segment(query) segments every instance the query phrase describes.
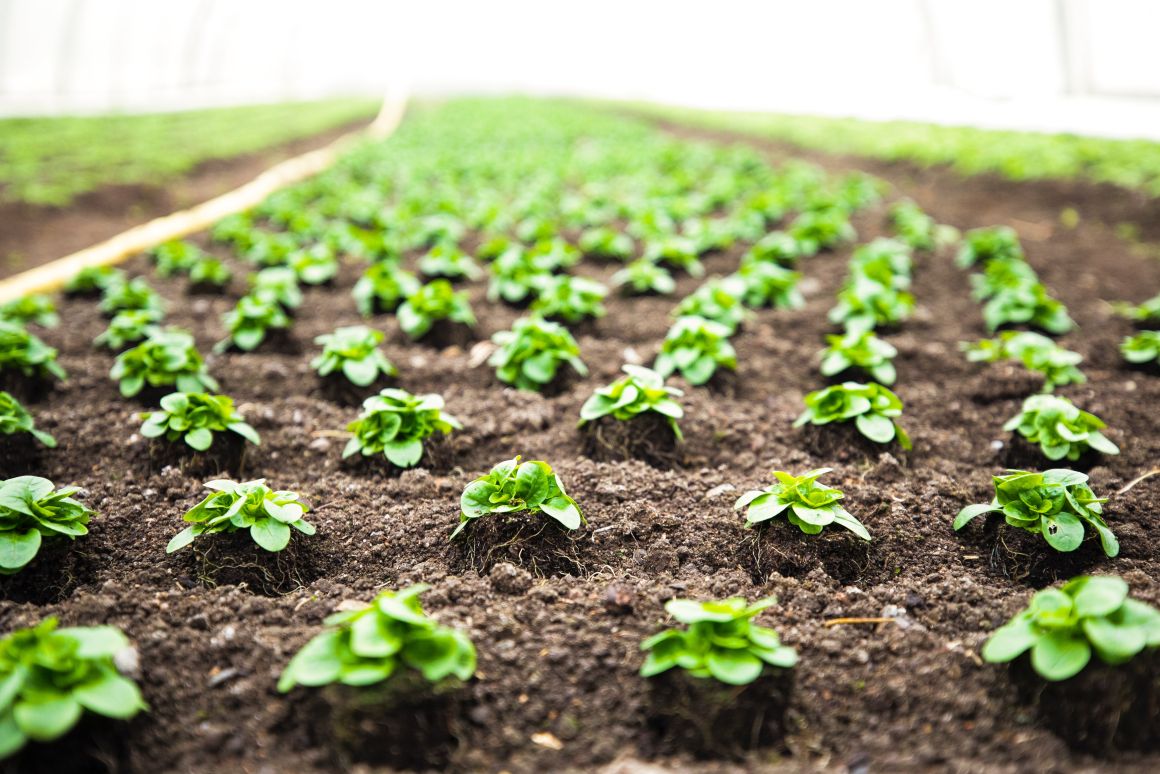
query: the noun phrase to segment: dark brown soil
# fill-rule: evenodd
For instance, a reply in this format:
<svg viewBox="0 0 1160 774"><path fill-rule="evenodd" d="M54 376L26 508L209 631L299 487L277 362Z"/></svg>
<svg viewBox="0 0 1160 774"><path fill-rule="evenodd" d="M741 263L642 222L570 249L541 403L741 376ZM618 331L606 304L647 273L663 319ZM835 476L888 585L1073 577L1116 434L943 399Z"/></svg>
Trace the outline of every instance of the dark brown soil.
<svg viewBox="0 0 1160 774"><path fill-rule="evenodd" d="M324 399L309 367L313 345L294 355L264 351L210 355L209 367L263 439L247 456L247 474L303 494L319 534L293 537L307 558L293 560L301 585L264 589L256 573L204 583L192 547L168 557L163 549L205 490L177 467L151 468L135 402L122 400L107 375L113 357L89 345L104 324L91 299L62 301L65 326L45 333L72 377L32 406L38 424L61 443L31 462L29 471L85 488L84 499L99 512L89 535L0 584L0 630L56 614L70 625L108 623L123 627L140 649L141 684L152 711L122 728L132 771L336 771L336 741L319 732L310 690L279 696L274 683L287 660L344 600L368 600L381 588L426 581L425 605L442 623L467 629L480 655L448 766L456 770L521 772L588 769L642 757L679 770L728 767L655 747L649 685L638 676L641 640L669 623L662 606L670 597L777 596L780 603L760 618L801 653L782 742L752 753L743 767L888 771L1156 771L1160 757L1126 750L1109 759L1072 751L1021 699L1006 668L984 664L977 654L988 633L1024 606L1032 590L1073 571L1116 572L1140 598L1160 604L1160 543L1152 526L1160 506L1160 476L1116 492L1160 460L1160 378L1124 367L1116 348L1131 324L1112 318L1104 299L1143 300L1160 290L1160 265L1112 236L1111 224L1142 212L1128 201L1117 211L1102 187L960 178L940 171L876 164L868 166L944 222L965 228L1008 222L1022 233L1031 263L1082 326L1062 343L1084 354L1089 383L1059 391L1106 420L1122 455L1101 461L1089 473L1124 548L1116 560L1079 552L1070 565L1024 571L996 552L997 543L1046 563L1046 545L980 521L955 534L950 523L961 506L990 498L1003 422L1018 410L1021 391L984 394L1003 367L966 363L957 342L985 336L978 306L948 254L918 256L914 287L920 309L889 339L899 350L897 391L916 449L902 456L895 447L812 453L791 425L805 393L824 385L815 361L851 248L803 261L810 292L802 310L762 310L736 339L739 367L729 391L685 387L683 461L668 471L637 461L599 463L587 457L577 411L593 389L618 377L621 362L650 362L663 338L675 299L608 297L608 316L578 341L591 374L551 398L503 387L467 345L440 350L407 342L391 316L377 316L402 388L441 393L465 426L442 447L452 452L439 465L396 473L384 465L342 465L340 432L358 411ZM447 538L457 522L459 493L468 481L515 454L551 462L589 521L571 544L576 560L531 567L528 552L483 565L463 561ZM780 523L747 532L731 504L743 490L768 484L770 469L800 471L822 466L875 539L867 547L840 532L809 544ZM347 265L333 288L309 289L293 330L299 342L360 320L349 294L359 267ZM183 280L156 280L177 324L193 329L204 353L224 335L218 318L234 301L225 295L185 299ZM485 301L482 282L469 285L481 340L510 325L520 311ZM856 216L860 242L885 233L885 205ZM707 259L709 273L726 273L738 262L740 248ZM617 266L586 261L577 271L606 282ZM839 617L886 617L892 624L825 626ZM783 553L785 561L754 560L755 542ZM1063 205L1081 212L1077 229L1057 225ZM834 171L858 167L848 160L814 157ZM691 292L700 281L681 275L679 294Z"/></svg>

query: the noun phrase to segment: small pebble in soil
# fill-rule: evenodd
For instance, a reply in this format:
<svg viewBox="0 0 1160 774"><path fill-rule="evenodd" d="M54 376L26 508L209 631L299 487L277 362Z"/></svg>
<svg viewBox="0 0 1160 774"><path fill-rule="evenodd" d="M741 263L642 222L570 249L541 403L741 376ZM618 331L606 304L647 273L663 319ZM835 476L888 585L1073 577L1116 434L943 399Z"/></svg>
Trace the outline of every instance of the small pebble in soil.
<svg viewBox="0 0 1160 774"><path fill-rule="evenodd" d="M495 565L490 571L489 578L492 588L501 594L517 595L525 592L532 586L532 577L529 572L508 562L502 562Z"/></svg>
<svg viewBox="0 0 1160 774"><path fill-rule="evenodd" d="M636 595L633 588L624 584L614 583L606 589L603 603L606 610L610 613L624 615L632 613Z"/></svg>

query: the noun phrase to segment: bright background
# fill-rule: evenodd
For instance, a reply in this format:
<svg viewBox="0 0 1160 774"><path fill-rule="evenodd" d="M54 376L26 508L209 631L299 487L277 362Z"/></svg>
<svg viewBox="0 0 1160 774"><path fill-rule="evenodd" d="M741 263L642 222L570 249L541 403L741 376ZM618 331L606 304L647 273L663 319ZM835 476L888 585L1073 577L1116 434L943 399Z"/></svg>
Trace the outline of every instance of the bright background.
<svg viewBox="0 0 1160 774"><path fill-rule="evenodd" d="M919 120L976 125L1160 138L1160 4L1152 0L715 0L711 2L477 0L0 0L0 115L160 110L408 90L422 94L522 92L638 99L707 107Z"/></svg>

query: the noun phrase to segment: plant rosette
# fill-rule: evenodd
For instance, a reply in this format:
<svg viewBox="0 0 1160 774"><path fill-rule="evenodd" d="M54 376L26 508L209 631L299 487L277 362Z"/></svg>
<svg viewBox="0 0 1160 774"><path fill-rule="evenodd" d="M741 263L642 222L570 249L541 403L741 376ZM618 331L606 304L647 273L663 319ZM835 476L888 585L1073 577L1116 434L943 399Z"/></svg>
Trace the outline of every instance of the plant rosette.
<svg viewBox="0 0 1160 774"><path fill-rule="evenodd" d="M1095 415L1081 410L1065 397L1047 394L1030 396L1024 401L1021 412L1009 420L1003 427L1004 431L1014 432L1032 444L1037 444L1045 457L1052 461L1063 460L1076 461L1090 449L1103 454L1118 455L1120 449L1100 432L1107 425Z"/></svg>
<svg viewBox="0 0 1160 774"><path fill-rule="evenodd" d="M521 462L521 456L497 464L486 474L468 484L461 496L460 522L451 535L452 540L475 520L491 515L524 512L531 514L544 513L566 530L577 530L585 521L576 501L565 491L561 481L547 462L535 460Z"/></svg>
<svg viewBox="0 0 1160 774"><path fill-rule="evenodd" d="M871 331L852 330L840 335L826 335L828 346L820 352L822 359L820 370L824 376L835 376L851 368L856 368L866 372L876 381L887 386L893 385L897 377L893 359L897 354L897 350L893 345L878 337Z"/></svg>
<svg viewBox="0 0 1160 774"><path fill-rule="evenodd" d="M397 375L398 371L382 352L380 346L384 339L383 332L360 325L337 328L333 333L323 334L314 339L314 343L323 346L322 352L310 362L310 366L323 378L340 375L357 387L368 387L381 377L391 377Z"/></svg>
<svg viewBox="0 0 1160 774"><path fill-rule="evenodd" d="M290 543L291 527L306 535L314 535L317 529L303 518L309 506L299 501L297 492L271 490L262 479L241 483L228 480L207 481L204 486L213 491L183 516L184 520L192 524L171 539L166 548L166 553L172 553L191 544L198 537L247 530L254 543L267 552L280 552Z"/></svg>
<svg viewBox="0 0 1160 774"><path fill-rule="evenodd" d="M510 330L496 332L491 339L498 346L486 363L494 368L498 379L521 390L542 391L554 382L562 365L569 365L577 375L586 376L588 371L580 356L579 346L570 332L560 324L534 316L517 319Z"/></svg>
<svg viewBox="0 0 1160 774"><path fill-rule="evenodd" d="M875 443L884 444L896 440L904 450L910 450L912 446L909 436L896 420L903 412L903 403L890 389L876 383L862 384L854 382L846 382L809 393L804 400L807 409L794 421L794 428L808 424L819 425L853 420L859 433Z"/></svg>
<svg viewBox="0 0 1160 774"><path fill-rule="evenodd" d="M1098 498L1087 484L1088 476L1072 470L1052 469L1041 473L1016 470L992 478L996 495L990 503L968 505L959 512L952 525L957 532L978 516L991 513L1002 513L1007 524L1034 534L1041 534L1052 548L1061 552L1075 551L1084 541L1088 527L1097 533L1106 557L1113 558L1119 554L1119 542L1102 516L1105 498Z"/></svg>
<svg viewBox="0 0 1160 774"><path fill-rule="evenodd" d="M89 533L87 525L95 512L71 496L79 491L75 486L57 490L50 480L35 476L19 476L0 482L0 575L12 575L24 569L39 553L43 541L74 540Z"/></svg>
<svg viewBox="0 0 1160 774"><path fill-rule="evenodd" d="M821 485L816 480L833 469L821 467L798 476L782 471L773 471L776 483L764 489L748 491L735 502L735 510L746 509L746 526L751 527L764 523L784 513L788 521L806 534L815 535L821 533L824 527L833 524L843 527L868 542L872 538L864 526L838 502L846 496L841 490Z"/></svg>
<svg viewBox="0 0 1160 774"><path fill-rule="evenodd" d="M20 434L27 434L47 448L55 448L58 444L52 435L36 428L33 417L21 403L8 392L0 391L0 436L14 436Z"/></svg>
<svg viewBox="0 0 1160 774"><path fill-rule="evenodd" d="M445 435L463 427L457 418L443 412L444 400L439 394L413 395L401 389L387 388L363 402L361 415L346 427L352 435L342 453L344 460L358 453L367 458L381 454L393 465L400 468L409 468L417 465L423 455L426 441L439 433Z"/></svg>
<svg viewBox="0 0 1160 774"><path fill-rule="evenodd" d="M140 431L142 436L152 439L162 438L171 443L181 441L195 452L207 452L215 443L217 433L232 433L240 439L260 446L260 436L235 409L233 401L230 397L199 392L193 393L176 392L162 397L159 410L140 414L144 421Z"/></svg>
<svg viewBox="0 0 1160 774"><path fill-rule="evenodd" d="M719 369L736 370L736 352L729 340L730 332L728 327L717 322L694 316L684 316L677 319L670 328L654 363L654 370L665 378L678 371L692 385L699 386L707 383Z"/></svg>

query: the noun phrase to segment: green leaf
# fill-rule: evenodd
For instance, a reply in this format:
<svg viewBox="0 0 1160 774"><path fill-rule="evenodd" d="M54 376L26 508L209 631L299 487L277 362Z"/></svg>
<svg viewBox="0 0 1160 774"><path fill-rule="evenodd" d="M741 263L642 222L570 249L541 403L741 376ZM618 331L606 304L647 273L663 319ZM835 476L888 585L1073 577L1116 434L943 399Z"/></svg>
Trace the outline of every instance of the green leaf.
<svg viewBox="0 0 1160 774"><path fill-rule="evenodd" d="M1032 666L1039 675L1050 681L1058 681L1067 679L1077 674L1086 666L1091 656L1091 648L1086 640L1061 631L1051 631L1040 637L1031 648L1031 656Z"/></svg>
<svg viewBox="0 0 1160 774"><path fill-rule="evenodd" d="M1066 511L1061 511L1053 517L1043 516L1042 521L1042 534L1049 545L1061 552L1075 551L1082 543L1084 538L1084 529L1083 522L1075 515Z"/></svg>
<svg viewBox="0 0 1160 774"><path fill-rule="evenodd" d="M1147 645L1146 631L1143 627L1121 626L1106 618L1086 618L1081 622L1082 630L1102 660L1112 664L1127 662Z"/></svg>
<svg viewBox="0 0 1160 774"><path fill-rule="evenodd" d="M27 736L18 726L12 712L8 711L0 715L0 761L4 760L22 748L27 741Z"/></svg>
<svg viewBox="0 0 1160 774"><path fill-rule="evenodd" d="M375 381L379 373L378 364L369 356L358 360L348 359L343 362L342 370L347 379L357 386L364 387L368 386Z"/></svg>
<svg viewBox="0 0 1160 774"><path fill-rule="evenodd" d="M715 648L709 651L706 661L710 674L719 681L733 685L744 685L752 682L760 676L763 669L763 663L761 659L746 650L728 650Z"/></svg>
<svg viewBox="0 0 1160 774"><path fill-rule="evenodd" d="M734 620L736 613L731 610L717 610L707 609L704 604L688 599L671 599L665 605L665 609L670 615L681 623L692 624L704 621L725 622Z"/></svg>
<svg viewBox="0 0 1160 774"><path fill-rule="evenodd" d="M144 708L144 702L137 686L131 681L112 672L105 674L101 680L83 685L74 689L72 695L83 707L98 714L117 719L128 719Z"/></svg>
<svg viewBox="0 0 1160 774"><path fill-rule="evenodd" d="M289 543L291 532L289 525L272 517L259 519L250 528L250 534L255 543L267 551L276 552L283 550Z"/></svg>
<svg viewBox="0 0 1160 774"><path fill-rule="evenodd" d="M1063 590L1072 595L1075 612L1080 618L1108 616L1119 609L1128 595L1129 589L1128 584L1119 577L1101 576L1093 576L1075 579L1064 586Z"/></svg>
<svg viewBox="0 0 1160 774"><path fill-rule="evenodd" d="M194 532L194 527L190 526L181 531L170 540L166 548L166 553L172 553L192 543L196 536Z"/></svg>
<svg viewBox="0 0 1160 774"><path fill-rule="evenodd" d="M989 663L1000 663L1009 662L1028 650L1035 643L1037 636L1031 618L1017 618L994 631L983 647L981 653L983 660Z"/></svg>
<svg viewBox="0 0 1160 774"><path fill-rule="evenodd" d="M58 635L70 637L79 644L75 655L81 658L94 658L111 657L126 648L130 647L130 643L127 637L117 628L110 626L97 626L93 627L67 627L56 630Z"/></svg>
<svg viewBox="0 0 1160 774"><path fill-rule="evenodd" d="M373 610L356 618L351 625L351 633L350 648L356 655L366 658L383 658L398 653L403 643L403 638Z"/></svg>
<svg viewBox="0 0 1160 774"><path fill-rule="evenodd" d="M855 422L858 429L865 437L877 443L887 443L894 439L896 432L895 425L890 418L874 413L861 414L856 417Z"/></svg>
<svg viewBox="0 0 1160 774"><path fill-rule="evenodd" d="M44 701L35 702L27 701L17 701L13 710L15 720L21 731L30 738L39 741L51 741L65 734L76 724L82 713L82 705L70 695L66 695Z"/></svg>
<svg viewBox="0 0 1160 774"><path fill-rule="evenodd" d="M998 510L994 504L988 503L982 504L974 504L964 507L957 515L953 523L953 529L957 531L975 518L985 513L994 512Z"/></svg>
<svg viewBox="0 0 1160 774"><path fill-rule="evenodd" d="M564 496L559 496L540 503L541 510L557 521L566 528L572 530L579 528L582 522L582 515L574 501Z"/></svg>
<svg viewBox="0 0 1160 774"><path fill-rule="evenodd" d="M401 441L394 441L384 444L384 455L394 465L401 468L409 468L418 463L423 453L423 441L415 437Z"/></svg>
<svg viewBox="0 0 1160 774"><path fill-rule="evenodd" d="M297 684L308 686L319 686L331 683L337 680L343 666L341 643L341 634L335 630L323 632L312 639L293 657L280 677L277 688L282 693L288 692Z"/></svg>
<svg viewBox="0 0 1160 774"><path fill-rule="evenodd" d="M499 490L494 485L484 480L477 480L468 484L461 495L461 509L464 514L473 518L485 515L496 509L490 500L491 495Z"/></svg>
<svg viewBox="0 0 1160 774"><path fill-rule="evenodd" d="M25 566L34 559L38 552L42 542L42 535L37 529L32 528L22 533L18 532L0 532L0 568L7 570L19 570Z"/></svg>
<svg viewBox="0 0 1160 774"><path fill-rule="evenodd" d="M184 440L189 446L198 451L204 451L210 448L213 442L213 434L208 428L202 427L198 427L186 433Z"/></svg>

